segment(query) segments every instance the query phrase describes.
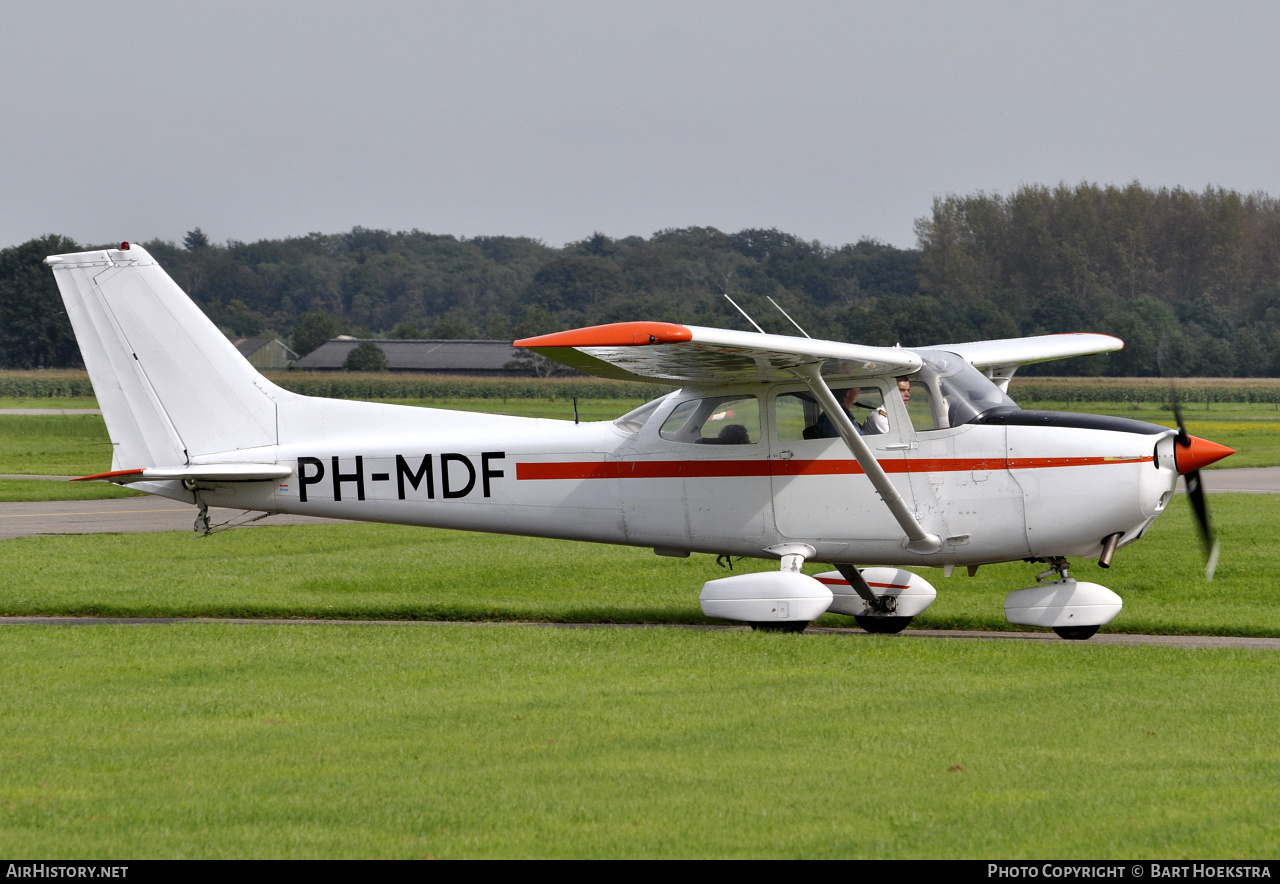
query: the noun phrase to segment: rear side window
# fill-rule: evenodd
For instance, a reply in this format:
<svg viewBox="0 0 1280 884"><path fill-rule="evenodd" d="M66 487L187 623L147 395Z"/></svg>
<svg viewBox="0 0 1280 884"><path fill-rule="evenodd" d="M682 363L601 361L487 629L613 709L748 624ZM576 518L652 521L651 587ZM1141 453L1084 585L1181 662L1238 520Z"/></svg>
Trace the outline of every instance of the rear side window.
<svg viewBox="0 0 1280 884"><path fill-rule="evenodd" d="M659 432L661 437L670 441L703 444L732 445L757 443L760 438L759 400L754 396L724 396L685 401L677 406L663 424Z"/></svg>
<svg viewBox="0 0 1280 884"><path fill-rule="evenodd" d="M628 433L637 433L641 430L664 399L657 399L649 402L615 420L615 425L621 430Z"/></svg>

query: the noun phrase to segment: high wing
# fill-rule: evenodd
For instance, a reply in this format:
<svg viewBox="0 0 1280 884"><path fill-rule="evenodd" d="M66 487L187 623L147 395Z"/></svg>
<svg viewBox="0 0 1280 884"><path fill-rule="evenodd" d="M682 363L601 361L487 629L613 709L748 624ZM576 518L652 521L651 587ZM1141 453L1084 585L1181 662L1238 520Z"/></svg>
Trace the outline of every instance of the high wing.
<svg viewBox="0 0 1280 884"><path fill-rule="evenodd" d="M822 375L835 380L913 373L922 366L922 359L910 350L852 344L787 336L699 327L660 322L624 322L565 331L516 341L514 346L528 349L585 373L608 378L669 383L674 385L795 380L795 367L820 363Z"/></svg>
<svg viewBox="0 0 1280 884"><path fill-rule="evenodd" d="M812 339L653 322L632 322L590 327L516 341L514 346L526 348L592 375L632 380L654 380L675 384L716 384L802 380L833 419L839 434L906 535L904 547L923 554L937 551L943 542L936 533L925 530L829 388L827 380L911 374L923 367L921 356L909 350L866 346Z"/></svg>
<svg viewBox="0 0 1280 884"><path fill-rule="evenodd" d="M1125 346L1123 341L1110 335L1083 333L1069 333L1028 337L938 345L922 349L944 350L955 353L982 371L1004 390L1018 368L1024 365L1077 356L1092 355L1120 350Z"/></svg>

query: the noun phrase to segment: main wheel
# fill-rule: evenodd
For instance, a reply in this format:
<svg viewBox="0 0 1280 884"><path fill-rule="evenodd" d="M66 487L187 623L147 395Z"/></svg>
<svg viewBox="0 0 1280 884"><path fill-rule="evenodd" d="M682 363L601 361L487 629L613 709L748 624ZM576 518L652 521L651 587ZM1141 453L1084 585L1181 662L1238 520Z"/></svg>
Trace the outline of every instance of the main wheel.
<svg viewBox="0 0 1280 884"><path fill-rule="evenodd" d="M898 617L855 615L855 619L859 627L872 634L897 634L904 630L912 621L913 617Z"/></svg>
<svg viewBox="0 0 1280 884"><path fill-rule="evenodd" d="M810 623L806 621L788 621L784 622L770 621L764 622L752 622L749 624L753 630L759 631L785 633L800 633L804 631Z"/></svg>
<svg viewBox="0 0 1280 884"><path fill-rule="evenodd" d="M1054 632L1060 637L1066 640L1087 640L1097 633L1100 627L1099 625L1091 625L1087 626L1073 626L1053 627Z"/></svg>

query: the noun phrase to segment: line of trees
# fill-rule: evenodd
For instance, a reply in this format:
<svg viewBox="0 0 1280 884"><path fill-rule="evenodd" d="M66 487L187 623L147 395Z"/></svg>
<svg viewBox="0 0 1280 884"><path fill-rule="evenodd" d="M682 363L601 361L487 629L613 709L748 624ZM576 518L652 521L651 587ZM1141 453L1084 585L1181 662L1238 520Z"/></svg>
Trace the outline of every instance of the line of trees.
<svg viewBox="0 0 1280 884"><path fill-rule="evenodd" d="M180 245L156 240L143 244L230 337L278 334L302 355L334 335L509 339L582 325L642 318L747 329L746 323L720 295L728 291L770 332L797 333L765 299L772 296L815 337L910 346L974 339L1085 330L1112 333L1128 342L1122 353L1048 366L1054 374L1280 376L1280 202L1263 194L1146 188L1130 186L1023 187L1011 193L941 197L917 224L918 249L901 249L869 239L835 248L770 228L726 233L713 228L668 229L645 237L615 239L599 233L557 249L524 237L475 237L363 229L251 243L215 243L198 227ZM81 248L64 237L48 236L0 252L0 367L73 365L79 357L43 256Z"/></svg>

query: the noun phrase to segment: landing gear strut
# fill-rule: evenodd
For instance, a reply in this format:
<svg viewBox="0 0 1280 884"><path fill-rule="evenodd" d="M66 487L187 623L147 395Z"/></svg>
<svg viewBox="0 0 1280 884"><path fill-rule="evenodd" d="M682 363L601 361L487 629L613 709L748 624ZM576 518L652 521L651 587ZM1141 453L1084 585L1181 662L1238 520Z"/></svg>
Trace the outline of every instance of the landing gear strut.
<svg viewBox="0 0 1280 884"><path fill-rule="evenodd" d="M853 615L858 626L868 633L890 635L900 633L912 622L913 616L897 616L898 598L888 594L877 596L855 566L846 564L837 564L836 568L865 603L867 613Z"/></svg>
<svg viewBox="0 0 1280 884"><path fill-rule="evenodd" d="M1037 577L1037 581L1041 583L1061 583L1070 579L1068 564L1064 557L1055 557L1049 560L1050 568L1040 573ZM1066 640L1087 640L1099 631L1100 625L1072 625L1070 626L1052 626L1053 631L1060 637Z"/></svg>
<svg viewBox="0 0 1280 884"><path fill-rule="evenodd" d="M799 575L806 558L815 554L814 548L806 544L783 544L768 549L780 556L780 573ZM760 621L748 621L753 631L759 631L779 633L801 633L808 627L809 620L774 620ZM780 613L785 610L789 617L789 603L775 605L775 611Z"/></svg>

